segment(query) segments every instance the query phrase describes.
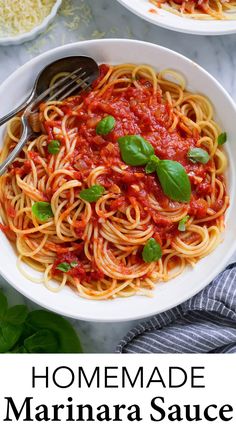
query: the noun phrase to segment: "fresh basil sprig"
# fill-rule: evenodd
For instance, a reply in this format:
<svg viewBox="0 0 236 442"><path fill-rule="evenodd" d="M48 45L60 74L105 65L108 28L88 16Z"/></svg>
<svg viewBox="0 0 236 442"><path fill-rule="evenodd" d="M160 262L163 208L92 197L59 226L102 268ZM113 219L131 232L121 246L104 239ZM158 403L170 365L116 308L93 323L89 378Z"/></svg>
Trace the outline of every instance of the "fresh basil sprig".
<svg viewBox="0 0 236 442"><path fill-rule="evenodd" d="M75 268L78 264L78 262L74 261L70 262L72 263L63 262L57 265L56 269L61 271L65 273L67 273L69 271L73 268Z"/></svg>
<svg viewBox="0 0 236 442"><path fill-rule="evenodd" d="M72 261L70 264L71 268L75 268L78 264L78 262L76 261Z"/></svg>
<svg viewBox="0 0 236 442"><path fill-rule="evenodd" d="M7 300L2 291L1 289L0 291L0 322L4 318L8 308L8 305Z"/></svg>
<svg viewBox="0 0 236 442"><path fill-rule="evenodd" d="M96 202L103 194L105 190L105 189L103 186L99 185L94 185L89 188L82 190L79 195L82 199L87 201L90 202Z"/></svg>
<svg viewBox="0 0 236 442"><path fill-rule="evenodd" d="M35 202L32 207L32 211L34 215L39 221L44 222L53 217L53 213L52 210L50 203L44 202Z"/></svg>
<svg viewBox="0 0 236 442"><path fill-rule="evenodd" d="M200 163L205 164L209 161L210 157L208 153L208 152L201 148L194 148L189 150L188 155L189 160L195 163L199 162Z"/></svg>
<svg viewBox="0 0 236 442"><path fill-rule="evenodd" d="M82 348L79 339L76 333L70 323L60 316L44 310L36 310L29 313L26 306L20 305L8 308L7 299L0 289L0 353L82 353Z"/></svg>
<svg viewBox="0 0 236 442"><path fill-rule="evenodd" d="M56 336L52 331L45 329L46 330L41 330L37 331L33 334L25 339L24 341L24 345L19 347L18 346L17 352L22 353L57 353L58 345L58 341Z"/></svg>
<svg viewBox="0 0 236 442"><path fill-rule="evenodd" d="M158 162L160 161L156 155L151 155L145 168L145 172L148 174L155 172L157 167Z"/></svg>
<svg viewBox="0 0 236 442"><path fill-rule="evenodd" d="M66 262L61 262L63 263L58 264L56 267L57 270L61 270L60 271L65 273L69 271L70 269L71 271L71 266L70 264Z"/></svg>
<svg viewBox="0 0 236 442"><path fill-rule="evenodd" d="M153 262L154 261L158 261L162 256L162 250L160 245L154 238L150 238L145 245L143 249L142 254L143 260L147 263Z"/></svg>
<svg viewBox="0 0 236 442"><path fill-rule="evenodd" d="M48 311L42 310L37 310L30 312L27 318L27 322L28 326L36 332L43 330L47 330L52 333L53 333L57 340L57 348L55 353L82 353L82 348L79 339L75 331L69 322L62 317L58 315Z"/></svg>
<svg viewBox="0 0 236 442"><path fill-rule="evenodd" d="M151 173L156 170L157 175L159 179L164 194L174 201L183 202L189 202L191 195L191 186L189 178L183 166L179 162L170 160L159 160L159 158L154 155L154 150L151 144L139 135L128 135L118 139L118 142L122 158L125 163L134 166L146 165L146 173Z"/></svg>
<svg viewBox="0 0 236 442"><path fill-rule="evenodd" d="M104 118L97 124L96 129L96 133L99 135L106 135L108 134L114 129L116 122L115 118L112 116L108 116Z"/></svg>
<svg viewBox="0 0 236 442"><path fill-rule="evenodd" d="M218 136L218 140L216 141L218 141L218 145L223 145L227 140L227 134L228 133L224 132L222 133Z"/></svg>
<svg viewBox="0 0 236 442"><path fill-rule="evenodd" d="M58 154L60 150L60 146L61 144L59 140L53 140L49 142L48 147L48 152L53 155L54 155Z"/></svg>
<svg viewBox="0 0 236 442"><path fill-rule="evenodd" d="M190 217L191 216L187 215L181 219L178 224L178 230L182 232L186 231L186 224Z"/></svg>
<svg viewBox="0 0 236 442"><path fill-rule="evenodd" d="M8 308L8 304L5 296L1 290L0 292L0 353L4 353L10 350L16 344L20 337L22 333L23 329L23 324L28 314L28 310L26 306L22 305L12 307Z"/></svg>
<svg viewBox="0 0 236 442"><path fill-rule="evenodd" d="M154 153L154 150L151 144L142 137L138 135L127 135L118 139L118 144L121 152L122 160L127 164L133 166L139 166L147 164L150 158Z"/></svg>

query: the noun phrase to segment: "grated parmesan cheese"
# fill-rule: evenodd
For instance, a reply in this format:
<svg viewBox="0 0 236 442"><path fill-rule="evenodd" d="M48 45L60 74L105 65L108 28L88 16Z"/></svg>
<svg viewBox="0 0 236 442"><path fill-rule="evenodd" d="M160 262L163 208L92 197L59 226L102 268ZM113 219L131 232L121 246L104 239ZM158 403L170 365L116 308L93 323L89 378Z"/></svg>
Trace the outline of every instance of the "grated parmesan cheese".
<svg viewBox="0 0 236 442"><path fill-rule="evenodd" d="M39 25L50 13L55 3L55 0L0 0L0 35L2 36L7 34L12 35L22 34L31 31L35 27Z"/></svg>
<svg viewBox="0 0 236 442"><path fill-rule="evenodd" d="M91 5L92 1L84 0L62 0L62 4L58 12L57 18L34 43L25 43L26 51L31 55L37 55L44 50L69 43L75 41L79 41L94 38L102 38L117 35L118 31L117 27L112 27L103 32L101 29L97 29L97 18L92 10ZM125 34L131 35L131 31L127 28Z"/></svg>

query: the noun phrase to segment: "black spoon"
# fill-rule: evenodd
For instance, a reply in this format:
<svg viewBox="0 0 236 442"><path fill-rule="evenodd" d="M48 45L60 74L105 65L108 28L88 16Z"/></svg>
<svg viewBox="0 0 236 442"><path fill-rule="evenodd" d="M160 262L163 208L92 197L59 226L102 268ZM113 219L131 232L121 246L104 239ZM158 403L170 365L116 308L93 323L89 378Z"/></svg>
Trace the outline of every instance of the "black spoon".
<svg viewBox="0 0 236 442"><path fill-rule="evenodd" d="M0 126L8 121L18 113L23 110L42 93L48 88L53 77L58 74L64 72L70 73L81 67L86 74L86 77L89 77L89 83L91 84L93 80L97 78L99 71L98 65L92 58L84 56L72 56L56 60L48 65L41 71L37 77L33 88L29 96L24 103L23 103L10 112L5 116L0 119Z"/></svg>

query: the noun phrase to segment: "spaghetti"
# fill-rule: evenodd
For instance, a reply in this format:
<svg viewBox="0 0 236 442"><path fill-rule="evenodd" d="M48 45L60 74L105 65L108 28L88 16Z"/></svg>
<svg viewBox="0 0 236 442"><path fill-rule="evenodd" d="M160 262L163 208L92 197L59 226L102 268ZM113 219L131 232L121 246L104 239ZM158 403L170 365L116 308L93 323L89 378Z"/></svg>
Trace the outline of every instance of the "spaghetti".
<svg viewBox="0 0 236 442"><path fill-rule="evenodd" d="M194 266L197 261L212 252L219 243L224 226L224 215L229 203L223 173L227 165L227 159L222 147L222 133L214 120L211 103L204 96L186 91L184 78L177 72L166 69L157 74L151 67L144 65L123 64L116 66L100 65L100 77L95 81L90 91L69 98L62 102L47 102L40 105L36 121L32 122L40 132L29 142L4 176L0 178L0 212L2 220L1 229L16 246L21 272L36 282L43 282L49 289L57 291L67 284L74 287L80 296L92 299L105 299L150 293L157 282L167 281L183 272L187 265ZM154 162L169 160L162 165L177 165L191 185L191 194L188 201L182 202L180 197L167 197L168 192L152 167ZM131 166L121 150L121 140L136 140L155 153L148 165ZM21 128L21 117L14 117L9 124L6 139L1 154L1 162L15 146L20 136ZM43 274L42 279L35 279L26 273L22 261ZM208 156L207 161L189 157L189 152L197 153L196 149Z"/></svg>
<svg viewBox="0 0 236 442"><path fill-rule="evenodd" d="M229 20L236 19L236 0L150 0L150 2L159 7L166 10L179 15L187 16L192 19L211 20Z"/></svg>

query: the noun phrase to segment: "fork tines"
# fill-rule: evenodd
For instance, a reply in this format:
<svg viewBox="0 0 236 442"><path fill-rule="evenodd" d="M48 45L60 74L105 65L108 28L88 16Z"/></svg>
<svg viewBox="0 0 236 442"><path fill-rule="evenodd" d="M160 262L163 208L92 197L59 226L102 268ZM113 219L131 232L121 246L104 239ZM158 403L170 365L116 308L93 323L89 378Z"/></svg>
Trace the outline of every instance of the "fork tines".
<svg viewBox="0 0 236 442"><path fill-rule="evenodd" d="M51 101L61 101L72 95L77 89L85 90L90 86L87 82L91 76L81 69L83 68L78 68L73 72L57 81L51 86L47 89L34 100L27 109L28 112L30 112L41 102L46 99L48 99Z"/></svg>

